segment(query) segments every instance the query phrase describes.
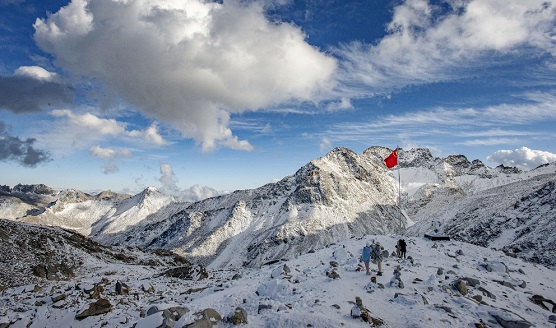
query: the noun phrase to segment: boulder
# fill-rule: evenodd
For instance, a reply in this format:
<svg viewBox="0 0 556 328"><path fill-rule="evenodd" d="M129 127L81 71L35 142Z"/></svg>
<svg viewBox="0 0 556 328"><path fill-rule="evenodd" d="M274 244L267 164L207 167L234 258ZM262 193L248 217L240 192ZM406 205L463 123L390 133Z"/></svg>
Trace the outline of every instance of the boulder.
<svg viewBox="0 0 556 328"><path fill-rule="evenodd" d="M101 314L107 313L112 310L112 306L111 303L106 299L102 298L97 301L93 303L90 304L87 309L84 310L80 313L76 315L75 319L80 320L90 316L100 315Z"/></svg>
<svg viewBox="0 0 556 328"><path fill-rule="evenodd" d="M240 307L236 307L235 311L227 318L227 320L235 325L246 324L248 323L246 310Z"/></svg>

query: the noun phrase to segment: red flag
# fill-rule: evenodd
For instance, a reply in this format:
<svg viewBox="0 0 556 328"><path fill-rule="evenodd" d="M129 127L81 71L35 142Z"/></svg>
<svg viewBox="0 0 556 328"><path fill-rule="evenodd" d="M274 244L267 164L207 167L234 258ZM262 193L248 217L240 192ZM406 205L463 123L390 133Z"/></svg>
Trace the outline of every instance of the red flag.
<svg viewBox="0 0 556 328"><path fill-rule="evenodd" d="M398 163L397 153L397 149L395 149L388 157L384 159L384 161L387 167L390 168L391 168L397 165Z"/></svg>

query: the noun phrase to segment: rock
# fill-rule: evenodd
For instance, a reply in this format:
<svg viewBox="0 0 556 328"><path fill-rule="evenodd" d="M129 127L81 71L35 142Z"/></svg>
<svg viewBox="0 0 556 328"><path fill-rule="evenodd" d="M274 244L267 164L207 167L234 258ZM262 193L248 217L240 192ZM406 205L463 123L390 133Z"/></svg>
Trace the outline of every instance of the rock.
<svg viewBox="0 0 556 328"><path fill-rule="evenodd" d="M247 314L246 310L240 307L236 307L235 311L234 312L227 320L235 325L246 324L248 323L247 318Z"/></svg>
<svg viewBox="0 0 556 328"><path fill-rule="evenodd" d="M89 307L80 313L76 315L75 319L80 320L90 316L100 315L101 314L107 313L112 310L112 306L110 303L107 299L102 298L97 301L93 303L90 304Z"/></svg>
<svg viewBox="0 0 556 328"><path fill-rule="evenodd" d="M284 264L283 268L283 272L286 274L287 274L291 273L291 269L286 265L288 264Z"/></svg>
<svg viewBox="0 0 556 328"><path fill-rule="evenodd" d="M545 303L551 304L552 306L552 313L556 313L556 303L553 301L549 299L547 299L540 295L533 295L530 299L533 303L538 305L544 309L550 311L548 307Z"/></svg>
<svg viewBox="0 0 556 328"><path fill-rule="evenodd" d="M475 295L471 297L473 299L480 303L481 301L482 303L482 296L480 295Z"/></svg>
<svg viewBox="0 0 556 328"><path fill-rule="evenodd" d="M197 266L185 266L173 268L168 270L163 273L165 276L183 279L186 280L200 280L208 278L208 274L205 268L199 265Z"/></svg>
<svg viewBox="0 0 556 328"><path fill-rule="evenodd" d="M463 280L461 279L460 279L455 282L454 287L464 296L468 294L468 291L467 286Z"/></svg>
<svg viewBox="0 0 556 328"><path fill-rule="evenodd" d="M90 297L93 299L101 299L102 295L103 290L104 292L104 287L98 284L95 284Z"/></svg>
<svg viewBox="0 0 556 328"><path fill-rule="evenodd" d="M462 250L460 249L455 252L457 254L455 255L461 256L465 255L464 254Z"/></svg>
<svg viewBox="0 0 556 328"><path fill-rule="evenodd" d="M513 284L509 282L506 281L494 280L493 281L498 283L504 286L512 289L515 290L515 288Z"/></svg>
<svg viewBox="0 0 556 328"><path fill-rule="evenodd" d="M484 288L480 286L479 288L478 286L478 290L482 292L483 294L484 295L494 300L496 300L496 296Z"/></svg>
<svg viewBox="0 0 556 328"><path fill-rule="evenodd" d="M222 320L222 318L220 314L215 310L211 308L207 308L197 314L201 316L201 320L205 320L213 324L215 324L220 321Z"/></svg>
<svg viewBox="0 0 556 328"><path fill-rule="evenodd" d="M199 319L194 322L184 327L189 328L211 328L213 327L213 323L207 319Z"/></svg>
<svg viewBox="0 0 556 328"><path fill-rule="evenodd" d="M448 313L452 313L452 309L450 307L442 305L434 304L435 308L438 308L443 310L447 312Z"/></svg>
<svg viewBox="0 0 556 328"><path fill-rule="evenodd" d="M442 275L444 272L443 268L439 267L437 271L437 275Z"/></svg>
<svg viewBox="0 0 556 328"><path fill-rule="evenodd" d="M63 293L56 296L53 296L52 298L52 302L55 303L59 301L63 300L67 298L67 294Z"/></svg>
<svg viewBox="0 0 556 328"><path fill-rule="evenodd" d="M326 276L333 279L339 279L340 277L340 276L336 270L334 269L326 272Z"/></svg>
<svg viewBox="0 0 556 328"><path fill-rule="evenodd" d="M480 284L480 281L477 279L466 277L461 279L468 283L466 284L472 287L475 287Z"/></svg>
<svg viewBox="0 0 556 328"><path fill-rule="evenodd" d="M118 295L129 295L129 286L126 284L118 280L116 283L115 290Z"/></svg>
<svg viewBox="0 0 556 328"><path fill-rule="evenodd" d="M359 307L357 306L353 306L350 312L351 317L353 318L357 318L361 317L361 311Z"/></svg>
<svg viewBox="0 0 556 328"><path fill-rule="evenodd" d="M532 326L533 325L529 322L525 320L513 319L502 316L498 314L491 314L496 320L503 328L528 328Z"/></svg>
<svg viewBox="0 0 556 328"><path fill-rule="evenodd" d="M167 309L164 311L168 311L173 317L173 321L177 321L186 314L191 311L186 307L179 306L175 306Z"/></svg>
<svg viewBox="0 0 556 328"><path fill-rule="evenodd" d="M268 304L259 304L258 309L258 314L260 314L262 310L267 310L272 309L272 305Z"/></svg>
<svg viewBox="0 0 556 328"><path fill-rule="evenodd" d="M363 306L362 301L362 299L361 298L357 296L355 299L356 300L356 304L358 307L362 307Z"/></svg>
<svg viewBox="0 0 556 328"><path fill-rule="evenodd" d="M556 315L550 315L548 319L550 321L548 322L555 323L556 323Z"/></svg>

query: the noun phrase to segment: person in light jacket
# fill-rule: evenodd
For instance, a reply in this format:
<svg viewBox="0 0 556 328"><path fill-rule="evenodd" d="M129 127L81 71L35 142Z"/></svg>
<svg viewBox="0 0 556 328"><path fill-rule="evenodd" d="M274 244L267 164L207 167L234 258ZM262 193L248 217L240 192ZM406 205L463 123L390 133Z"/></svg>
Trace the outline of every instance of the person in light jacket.
<svg viewBox="0 0 556 328"><path fill-rule="evenodd" d="M362 252L362 259L364 263L366 271L366 274L369 275L371 274L369 265L371 256L371 247L370 243L368 243L363 247Z"/></svg>
<svg viewBox="0 0 556 328"><path fill-rule="evenodd" d="M371 259L378 264L378 271L377 275L382 277L382 271L383 251L384 249L377 240L375 243L373 239L373 242L371 246Z"/></svg>

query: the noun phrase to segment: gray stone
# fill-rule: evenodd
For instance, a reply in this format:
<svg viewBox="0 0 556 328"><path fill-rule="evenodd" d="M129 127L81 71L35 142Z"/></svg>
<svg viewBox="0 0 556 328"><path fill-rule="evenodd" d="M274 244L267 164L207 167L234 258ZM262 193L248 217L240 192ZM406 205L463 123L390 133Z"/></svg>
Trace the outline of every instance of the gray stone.
<svg viewBox="0 0 556 328"><path fill-rule="evenodd" d="M291 270L285 263L283 267L283 271L286 275L287 274L291 273Z"/></svg>
<svg viewBox="0 0 556 328"><path fill-rule="evenodd" d="M480 286L477 289L483 293L483 295L484 295L494 300L496 300L496 296L484 288Z"/></svg>
<svg viewBox="0 0 556 328"><path fill-rule="evenodd" d="M207 319L200 319L184 327L191 328L212 328L214 324Z"/></svg>
<svg viewBox="0 0 556 328"><path fill-rule="evenodd" d="M235 325L243 324L247 324L248 323L246 310L240 307L236 307L236 308L233 315L228 318L228 321L234 324Z"/></svg>
<svg viewBox="0 0 556 328"><path fill-rule="evenodd" d="M528 328L532 326L533 325L529 322L525 320L516 320L505 318L497 314L491 314L496 320L503 328Z"/></svg>
<svg viewBox="0 0 556 328"><path fill-rule="evenodd" d="M222 319L221 315L215 310L211 308L208 308L200 312L200 315L201 313L203 319L206 319L214 323L221 321Z"/></svg>
<svg viewBox="0 0 556 328"><path fill-rule="evenodd" d="M468 294L468 291L467 286L464 281L460 279L455 282L454 287L464 296Z"/></svg>
<svg viewBox="0 0 556 328"><path fill-rule="evenodd" d="M75 319L80 320L90 316L100 315L101 314L107 313L112 310L112 306L108 300L102 298L97 301L93 303L90 304L89 307L80 313L76 315Z"/></svg>
<svg viewBox="0 0 556 328"><path fill-rule="evenodd" d="M259 315L262 310L267 310L272 309L272 305L268 304L259 304L258 309L258 313Z"/></svg>
<svg viewBox="0 0 556 328"><path fill-rule="evenodd" d="M480 284L480 281L477 279L466 277L461 279L465 281L466 281L467 285L474 287L475 287Z"/></svg>

